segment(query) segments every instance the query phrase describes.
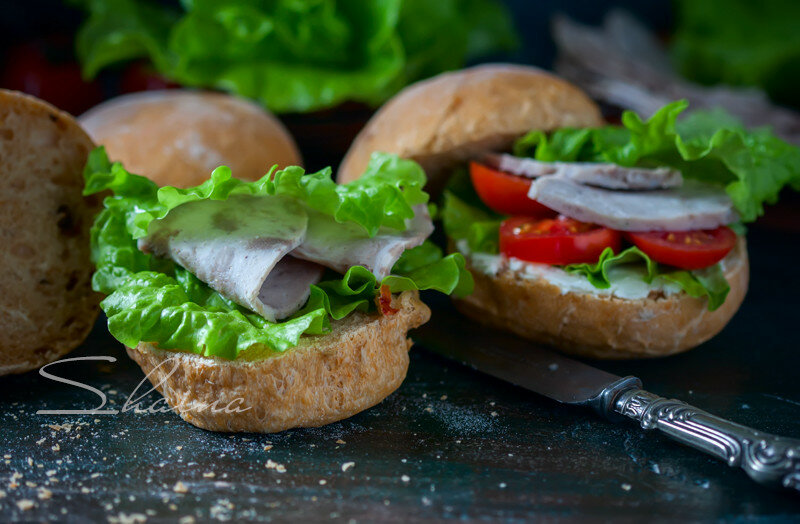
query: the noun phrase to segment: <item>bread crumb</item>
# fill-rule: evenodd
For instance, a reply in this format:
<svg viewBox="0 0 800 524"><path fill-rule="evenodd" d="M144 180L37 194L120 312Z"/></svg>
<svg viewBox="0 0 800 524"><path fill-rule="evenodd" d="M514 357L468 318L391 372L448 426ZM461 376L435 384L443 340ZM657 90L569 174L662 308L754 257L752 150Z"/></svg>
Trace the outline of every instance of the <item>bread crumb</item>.
<svg viewBox="0 0 800 524"><path fill-rule="evenodd" d="M177 493L185 493L189 492L187 487L182 481L178 481L173 487L173 491Z"/></svg>
<svg viewBox="0 0 800 524"><path fill-rule="evenodd" d="M34 501L27 499L22 499L18 501L17 500L16 504L20 510L25 511L32 509L35 505Z"/></svg>
<svg viewBox="0 0 800 524"><path fill-rule="evenodd" d="M56 452L60 451L60 446L58 443L54 445L51 448L52 451Z"/></svg>
<svg viewBox="0 0 800 524"><path fill-rule="evenodd" d="M489 414L493 417L497 417L498 415L499 414L495 411L493 411Z"/></svg>
<svg viewBox="0 0 800 524"><path fill-rule="evenodd" d="M45 442L46 438L44 437L36 441L36 444L39 445L40 445Z"/></svg>
<svg viewBox="0 0 800 524"><path fill-rule="evenodd" d="M37 484L34 482L30 481L26 481L26 486L29 487L33 488L37 487Z"/></svg>
<svg viewBox="0 0 800 524"><path fill-rule="evenodd" d="M345 441L341 439L337 439L336 442L336 444L339 444L342 445L347 443Z"/></svg>
<svg viewBox="0 0 800 524"><path fill-rule="evenodd" d="M277 472L282 473L286 472L286 470L285 466L274 461L270 459L268 459L266 464L265 465L266 468L271 469L275 469Z"/></svg>
<svg viewBox="0 0 800 524"><path fill-rule="evenodd" d="M49 490L45 488L40 488L39 492L38 493L38 498L41 500L46 500L52 498L52 491Z"/></svg>
<svg viewBox="0 0 800 524"><path fill-rule="evenodd" d="M440 400L443 401L447 400L448 396L445 394L440 397Z"/></svg>
<svg viewBox="0 0 800 524"><path fill-rule="evenodd" d="M91 493L92 490L90 488L86 487L82 487L80 491L84 494L88 494Z"/></svg>
<svg viewBox="0 0 800 524"><path fill-rule="evenodd" d="M264 451L268 451L272 449L273 447L273 445L264 445L263 448Z"/></svg>
<svg viewBox="0 0 800 524"><path fill-rule="evenodd" d="M206 478L213 478L215 477L215 473L213 471L211 472L207 472L203 473L203 477Z"/></svg>
<svg viewBox="0 0 800 524"><path fill-rule="evenodd" d="M56 470L48 470L47 472L46 470L46 475L49 477L54 476L56 474Z"/></svg>
<svg viewBox="0 0 800 524"><path fill-rule="evenodd" d="M627 483L623 483L621 486L621 488L625 491L629 491L632 489L632 485Z"/></svg>
<svg viewBox="0 0 800 524"><path fill-rule="evenodd" d="M401 479L404 482L408 482L410 481L410 477L407 475L403 475L402 474Z"/></svg>
<svg viewBox="0 0 800 524"><path fill-rule="evenodd" d="M342 472L346 472L348 469L352 468L355 464L355 462L346 462L341 465Z"/></svg>
<svg viewBox="0 0 800 524"><path fill-rule="evenodd" d="M327 484L327 480L323 479L320 479L319 482L320 485L325 485Z"/></svg>
<svg viewBox="0 0 800 524"><path fill-rule="evenodd" d="M176 450L178 450L179 451L183 449L183 446L179 445L177 447L176 445Z"/></svg>
<svg viewBox="0 0 800 524"><path fill-rule="evenodd" d="M109 516L108 521L112 524L141 524L147 521L147 516L143 514L139 513L126 514L124 513L120 513L116 516Z"/></svg>
<svg viewBox="0 0 800 524"><path fill-rule="evenodd" d="M195 522L195 518L190 515L186 515L188 516L181 517L178 521L179 524L192 524Z"/></svg>
<svg viewBox="0 0 800 524"><path fill-rule="evenodd" d="M0 490L0 499L4 498L8 495L7 494L4 490Z"/></svg>

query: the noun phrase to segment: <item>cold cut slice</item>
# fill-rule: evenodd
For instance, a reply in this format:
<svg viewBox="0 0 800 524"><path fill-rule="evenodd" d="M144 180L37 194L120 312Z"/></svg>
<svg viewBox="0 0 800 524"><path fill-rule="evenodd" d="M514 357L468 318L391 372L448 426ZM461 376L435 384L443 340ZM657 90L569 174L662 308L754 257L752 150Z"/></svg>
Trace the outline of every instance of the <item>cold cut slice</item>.
<svg viewBox="0 0 800 524"><path fill-rule="evenodd" d="M139 241L139 248L143 251L170 258L185 268L222 295L258 313L268 320L275 321L293 313L304 304L310 293L310 284L318 282L323 269L286 256L304 240L308 218L303 207L295 201L280 197L235 195L224 201L206 200L184 204L174 209L164 218L151 223L147 236Z"/></svg>
<svg viewBox="0 0 800 524"><path fill-rule="evenodd" d="M585 222L593 223L624 231L677 231L703 229L711 229L738 221L738 216L728 195L720 189L695 183L688 183L678 189L632 192L617 191L587 186L562 177L542 177L532 182L528 197L566 216Z"/></svg>
<svg viewBox="0 0 800 524"><path fill-rule="evenodd" d="M607 163L565 162L543 162L528 158L521 158L506 154L491 154L486 156L485 161L494 168L504 172L531 178L537 178L545 176L558 176L581 184L620 190L645 190L681 187L682 177L679 171L664 167L655 168L625 167Z"/></svg>
<svg viewBox="0 0 800 524"><path fill-rule="evenodd" d="M368 237L362 228L352 223L338 223L325 216L309 210L309 221L306 237L302 244L293 251L293 256L323 265L341 273L356 265L364 266L380 280L389 274L393 266L405 250L420 245L433 232L433 224L425 204L414 207L415 217L407 221L407 229L401 232L389 229L380 231L372 238Z"/></svg>

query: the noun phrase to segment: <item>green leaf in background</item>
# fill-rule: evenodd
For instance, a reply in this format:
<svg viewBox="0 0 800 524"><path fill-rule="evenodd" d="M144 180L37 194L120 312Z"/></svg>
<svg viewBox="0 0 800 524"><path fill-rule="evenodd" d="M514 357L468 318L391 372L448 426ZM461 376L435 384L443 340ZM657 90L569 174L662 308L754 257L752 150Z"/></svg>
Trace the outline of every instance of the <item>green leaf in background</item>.
<svg viewBox="0 0 800 524"><path fill-rule="evenodd" d="M439 249L428 243L407 251L398 262L391 275L378 283L370 271L360 266L351 267L344 276L330 273L329 278L312 287L307 305L290 318L279 322L270 322L217 293L186 270L170 261L138 251L136 238L144 235L150 223L181 204L206 199L223 200L234 194L279 194L291 196L337 219L378 227L402 221L411 206L427 201L427 194L420 189L425 182L421 169L412 162L382 155L375 156L365 177L346 186L338 186L331 181L329 170L307 175L299 168L287 168L257 182L247 183L231 178L229 168L218 168L207 183L188 189L160 188L146 178L128 173L119 163L111 163L101 147L91 153L85 170L86 194L110 191L91 231L92 257L97 269L93 277L93 290L109 295L100 303L107 316L110 333L127 346L134 346L140 342L152 342L163 348L226 358L264 358L296 346L303 335L319 335L329 331L331 319L338 320L355 311L372 311L381 285L388 285L391 291L434 289L449 294L471 293L472 280L461 254L443 256Z"/></svg>
<svg viewBox="0 0 800 524"><path fill-rule="evenodd" d="M800 107L800 32L797 27L800 16L800 3L795 0L768 0L757 2L746 0L676 0L676 30L672 44L672 53L679 70L686 77L704 84L754 85L762 87L778 102Z"/></svg>
<svg viewBox="0 0 800 524"><path fill-rule="evenodd" d="M548 135L536 130L518 139L514 147L515 153L522 156L532 156L541 161L566 161L609 162L625 166L671 166L681 171L684 177L723 186L733 201L743 221L752 221L764 213L764 204L775 203L781 190L786 184L800 190L800 149L783 141L766 129L747 131L731 116L721 111L697 111L677 120L688 104L684 101L676 101L665 106L644 122L635 112L625 111L622 120L623 126L608 126L592 129L562 129Z"/></svg>
<svg viewBox="0 0 800 524"><path fill-rule="evenodd" d="M469 59L513 48L518 41L509 14L499 0L366 0L362 1L298 0L184 0L179 13L147 0L72 0L90 13L77 38L77 50L86 76L93 76L104 67L133 58L148 58L162 75L184 85L226 90L256 100L275 112L313 111L351 100L378 105L407 83L464 65Z"/></svg>

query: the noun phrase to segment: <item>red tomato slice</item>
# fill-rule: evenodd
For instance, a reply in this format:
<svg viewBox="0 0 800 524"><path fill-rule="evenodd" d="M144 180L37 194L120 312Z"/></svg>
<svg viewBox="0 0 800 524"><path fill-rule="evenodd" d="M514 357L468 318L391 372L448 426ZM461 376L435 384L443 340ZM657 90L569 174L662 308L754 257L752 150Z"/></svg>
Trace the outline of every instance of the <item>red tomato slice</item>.
<svg viewBox="0 0 800 524"><path fill-rule="evenodd" d="M609 247L618 252L621 244L621 235L618 231L564 217L553 219L539 219L528 217L512 217L502 223L500 229L500 250L504 255L531 262L561 265L576 263L593 263L597 261L604 250Z"/></svg>
<svg viewBox="0 0 800 524"><path fill-rule="evenodd" d="M710 266L720 261L732 250L736 243L736 234L728 227L722 226L712 230L702 230L671 232L656 231L637 233L627 233L625 237L655 261L684 269L698 269Z"/></svg>
<svg viewBox="0 0 800 524"><path fill-rule="evenodd" d="M551 217L556 215L553 211L539 203L530 199L527 195L532 181L523 177L505 173L475 162L470 162L470 174L473 185L481 200L490 208L499 213L511 215L524 215L530 217Z"/></svg>

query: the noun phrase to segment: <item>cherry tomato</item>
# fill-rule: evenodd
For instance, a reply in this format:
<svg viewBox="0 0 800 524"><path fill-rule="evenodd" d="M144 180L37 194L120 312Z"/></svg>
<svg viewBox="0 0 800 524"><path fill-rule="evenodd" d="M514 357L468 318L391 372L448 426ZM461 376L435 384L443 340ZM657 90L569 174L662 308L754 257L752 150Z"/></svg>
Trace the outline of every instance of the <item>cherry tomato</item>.
<svg viewBox="0 0 800 524"><path fill-rule="evenodd" d="M44 100L76 116L103 100L103 91L96 81L88 82L83 80L79 66L75 60L71 58L71 44L65 48L59 40L20 44L8 53L5 67L0 78L0 87L22 91Z"/></svg>
<svg viewBox="0 0 800 524"><path fill-rule="evenodd" d="M122 74L120 81L120 93L129 93L152 90L159 90L179 87L179 85L166 79L160 75L150 66L141 62L136 62L127 66Z"/></svg>
<svg viewBox="0 0 800 524"><path fill-rule="evenodd" d="M658 262L684 269L698 269L710 266L720 261L732 250L736 243L736 235L729 227L721 226L716 229L673 232L664 232L658 231L635 233L627 233L626 238L653 259Z"/></svg>
<svg viewBox="0 0 800 524"><path fill-rule="evenodd" d="M538 219L530 217L512 217L502 223L500 229L500 250L504 255L531 262L561 265L576 263L593 263L597 261L604 250L609 247L618 252L621 244L621 235L618 231L564 217L553 219Z"/></svg>
<svg viewBox="0 0 800 524"><path fill-rule="evenodd" d="M470 174L473 185L481 200L490 208L499 213L511 215L522 215L530 217L539 217L556 216L553 211L528 197L528 191L532 181L523 177L505 173L475 162L470 162Z"/></svg>

